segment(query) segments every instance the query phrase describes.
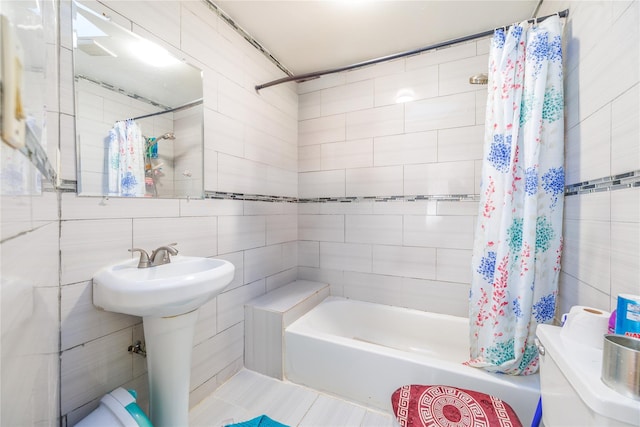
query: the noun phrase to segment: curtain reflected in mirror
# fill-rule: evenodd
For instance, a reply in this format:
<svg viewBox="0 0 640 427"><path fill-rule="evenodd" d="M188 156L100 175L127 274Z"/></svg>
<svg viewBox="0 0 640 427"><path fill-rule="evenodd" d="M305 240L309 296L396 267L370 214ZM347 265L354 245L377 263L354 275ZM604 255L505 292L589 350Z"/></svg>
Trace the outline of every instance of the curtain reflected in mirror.
<svg viewBox="0 0 640 427"><path fill-rule="evenodd" d="M105 14L94 11L79 3L74 3L74 72L76 103L76 142L78 158L77 186L79 195L124 197L199 198L203 196L203 135L202 72L172 55L165 49L111 22Z"/></svg>

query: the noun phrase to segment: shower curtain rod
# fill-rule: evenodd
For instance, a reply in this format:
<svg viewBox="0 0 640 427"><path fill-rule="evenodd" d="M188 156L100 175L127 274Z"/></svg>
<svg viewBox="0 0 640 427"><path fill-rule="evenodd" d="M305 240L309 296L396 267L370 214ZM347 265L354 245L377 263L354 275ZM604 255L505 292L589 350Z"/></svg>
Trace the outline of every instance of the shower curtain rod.
<svg viewBox="0 0 640 427"><path fill-rule="evenodd" d="M295 81L301 81L313 79L326 75L355 69L408 56L443 47L476 39L490 35L494 33L495 29L478 33L416 49L373 59L346 66L320 71L285 77L255 86L256 93L262 89L284 83ZM568 15L569 9L564 10L550 15L527 20L528 23L539 22L556 15L565 19ZM508 28L512 25L510 25L497 28Z"/></svg>
<svg viewBox="0 0 640 427"><path fill-rule="evenodd" d="M171 109L161 111L140 116L136 117L130 118L130 120L137 120L141 119L155 116L167 113L180 111L203 103L203 99L201 98Z"/></svg>

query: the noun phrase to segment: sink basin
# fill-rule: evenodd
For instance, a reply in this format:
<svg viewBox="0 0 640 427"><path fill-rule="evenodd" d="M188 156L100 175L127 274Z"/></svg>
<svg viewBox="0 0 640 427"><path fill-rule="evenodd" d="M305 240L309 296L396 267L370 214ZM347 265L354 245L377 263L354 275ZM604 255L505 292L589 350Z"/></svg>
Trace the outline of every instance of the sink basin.
<svg viewBox="0 0 640 427"><path fill-rule="evenodd" d="M93 278L93 301L96 306L108 311L138 316L166 317L179 315L195 310L205 303L219 294L233 279L235 267L229 262L224 260L198 257L174 256L168 264L145 268L137 268L138 259L131 259L102 268Z"/></svg>
<svg viewBox="0 0 640 427"><path fill-rule="evenodd" d="M224 260L198 257L173 256L170 263L147 268L137 268L139 259L131 259L105 267L93 276L93 305L108 311L143 317L147 369L149 384L149 405L151 420L155 427L188 426L189 398L193 337L198 316L198 308L222 292L233 279L235 268L230 262Z"/></svg>

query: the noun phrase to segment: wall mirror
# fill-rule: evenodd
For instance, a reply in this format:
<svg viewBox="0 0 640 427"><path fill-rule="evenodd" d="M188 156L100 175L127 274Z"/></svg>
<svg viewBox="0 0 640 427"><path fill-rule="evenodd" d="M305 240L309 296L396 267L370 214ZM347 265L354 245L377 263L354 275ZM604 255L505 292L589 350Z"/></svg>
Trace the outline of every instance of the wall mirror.
<svg viewBox="0 0 640 427"><path fill-rule="evenodd" d="M74 76L76 112L77 187L79 195L89 196L184 198L203 198L203 112L202 107L203 87L201 70L177 58L160 46L112 22L109 17L97 12L78 2L73 2Z"/></svg>

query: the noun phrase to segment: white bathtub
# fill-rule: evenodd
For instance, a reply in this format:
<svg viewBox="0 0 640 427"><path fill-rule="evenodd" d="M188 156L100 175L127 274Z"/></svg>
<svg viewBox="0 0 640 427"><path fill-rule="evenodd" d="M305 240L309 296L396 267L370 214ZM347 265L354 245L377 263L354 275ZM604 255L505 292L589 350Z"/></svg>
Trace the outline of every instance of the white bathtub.
<svg viewBox="0 0 640 427"><path fill-rule="evenodd" d="M530 425L540 395L538 375L519 377L495 374L462 365L469 357L468 319L351 300L337 297L330 297L285 329L285 376L289 381L351 400L370 407L391 411L390 397L395 389L408 384L440 384L475 390L497 396L511 405L524 425Z"/></svg>

